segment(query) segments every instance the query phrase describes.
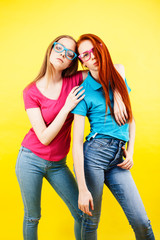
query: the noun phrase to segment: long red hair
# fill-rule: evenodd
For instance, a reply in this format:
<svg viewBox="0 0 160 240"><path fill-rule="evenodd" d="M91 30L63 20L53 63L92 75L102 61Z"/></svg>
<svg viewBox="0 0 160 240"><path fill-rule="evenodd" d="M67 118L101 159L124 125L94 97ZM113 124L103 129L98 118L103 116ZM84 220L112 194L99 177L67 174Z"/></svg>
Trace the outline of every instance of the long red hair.
<svg viewBox="0 0 160 240"><path fill-rule="evenodd" d="M77 42L77 48L79 48L80 44L85 40L90 40L92 43L94 47L94 53L99 65L99 81L101 84L103 88L105 96L106 102L106 112L107 110L107 106L109 106L111 113L112 117L114 115L109 96L109 83L113 93L115 90L118 91L122 98L125 105L128 116L128 122L131 122L133 117L132 112L129 96L126 85L123 79L114 66L109 52L104 42L97 36L93 34L84 34L80 36L78 41Z"/></svg>

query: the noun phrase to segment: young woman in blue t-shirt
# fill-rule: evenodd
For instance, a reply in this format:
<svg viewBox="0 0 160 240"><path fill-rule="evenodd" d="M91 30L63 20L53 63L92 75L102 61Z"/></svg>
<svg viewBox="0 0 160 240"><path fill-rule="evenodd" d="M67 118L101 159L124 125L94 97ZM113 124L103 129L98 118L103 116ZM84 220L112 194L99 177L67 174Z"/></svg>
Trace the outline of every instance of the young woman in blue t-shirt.
<svg viewBox="0 0 160 240"><path fill-rule="evenodd" d="M82 84L85 90L85 97L75 108L72 112L75 114L74 119L73 144L73 154L75 170L79 189L79 193L78 206L84 213L82 225L82 240L96 240L98 224L100 219L101 203L104 183L108 187L118 201L127 217L129 222L133 229L137 240L151 240L155 239L152 229L140 196L130 172L133 165L133 156L135 133L135 122L132 113L129 97L130 88L128 86L125 77L124 67L121 65L113 65L110 55L106 46L100 38L91 34L83 34L78 41L78 47L79 57L84 66L88 68L90 72L85 80ZM121 126L117 125L113 109L114 104L113 93L116 88L120 94L127 111L128 119L128 123ZM85 120L86 115L90 121L91 131L88 136L83 149L83 144ZM124 148L127 141L127 149ZM125 160L122 159L124 155Z"/></svg>

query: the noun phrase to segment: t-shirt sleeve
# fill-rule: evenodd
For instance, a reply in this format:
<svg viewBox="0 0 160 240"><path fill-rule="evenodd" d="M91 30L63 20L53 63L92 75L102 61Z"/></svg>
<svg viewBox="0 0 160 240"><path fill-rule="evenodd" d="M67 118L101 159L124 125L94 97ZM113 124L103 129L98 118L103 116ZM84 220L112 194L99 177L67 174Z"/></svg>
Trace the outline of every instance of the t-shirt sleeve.
<svg viewBox="0 0 160 240"><path fill-rule="evenodd" d="M131 89L128 85L126 78L125 79L125 83L129 94L131 91Z"/></svg>
<svg viewBox="0 0 160 240"><path fill-rule="evenodd" d="M25 110L31 108L39 108L39 104L37 99L33 92L29 89L24 89L23 92L23 98L24 102Z"/></svg>
<svg viewBox="0 0 160 240"><path fill-rule="evenodd" d="M82 71L78 71L75 76L76 84L77 85L81 85L83 81Z"/></svg>
<svg viewBox="0 0 160 240"><path fill-rule="evenodd" d="M82 99L78 104L71 112L71 113L80 115L85 116L87 115L88 110L87 105L84 99Z"/></svg>

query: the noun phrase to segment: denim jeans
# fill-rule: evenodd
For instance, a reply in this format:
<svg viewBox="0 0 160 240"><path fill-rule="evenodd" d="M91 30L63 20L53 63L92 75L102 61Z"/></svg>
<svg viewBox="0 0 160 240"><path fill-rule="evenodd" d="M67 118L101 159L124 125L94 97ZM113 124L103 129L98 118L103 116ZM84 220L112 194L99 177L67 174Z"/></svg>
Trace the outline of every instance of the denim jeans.
<svg viewBox="0 0 160 240"><path fill-rule="evenodd" d="M97 232L98 224L100 219L101 207L103 188L104 184L108 187L121 206L128 220L134 231L137 240L155 240L154 235L142 201L136 186L129 170L126 170L116 166L119 162L120 164L123 160L122 153L122 147L126 143L122 141L117 139L93 139L84 143L84 161L85 177L88 188L92 195L94 204L94 209L91 216L84 214L82 222L82 240L97 240Z"/></svg>
<svg viewBox="0 0 160 240"><path fill-rule="evenodd" d="M71 213L75 220L74 231L75 229L75 236L77 240L81 240L81 232L82 212L78 208L78 191L77 184L72 174L66 164L66 157L60 161L56 162L47 161L37 156L28 149L24 147L21 147L19 153L17 160L16 167L16 173L20 187L23 201L25 214L24 212L23 232L24 240L37 240L37 229L39 220L41 216L41 192L43 177L45 177L54 189L67 205Z"/></svg>

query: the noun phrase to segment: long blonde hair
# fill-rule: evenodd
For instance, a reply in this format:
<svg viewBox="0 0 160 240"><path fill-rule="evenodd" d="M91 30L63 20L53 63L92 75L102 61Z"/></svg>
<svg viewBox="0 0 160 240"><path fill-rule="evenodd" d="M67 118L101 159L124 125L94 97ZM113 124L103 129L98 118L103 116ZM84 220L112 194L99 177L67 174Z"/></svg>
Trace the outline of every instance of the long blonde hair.
<svg viewBox="0 0 160 240"><path fill-rule="evenodd" d="M59 36L50 43L46 51L44 59L42 65L38 74L34 80L29 84L29 86L36 82L46 74L47 74L47 78L50 79L54 76L54 68L52 64L50 62L50 55L52 50L53 44L53 43L58 41L63 38L67 38L73 40L75 43L76 45L76 42L74 38L68 35L63 35ZM75 58L71 63L69 67L63 70L62 75L62 77L66 77L72 75L76 73L78 68L78 58ZM77 53L77 46L75 52Z"/></svg>

